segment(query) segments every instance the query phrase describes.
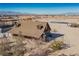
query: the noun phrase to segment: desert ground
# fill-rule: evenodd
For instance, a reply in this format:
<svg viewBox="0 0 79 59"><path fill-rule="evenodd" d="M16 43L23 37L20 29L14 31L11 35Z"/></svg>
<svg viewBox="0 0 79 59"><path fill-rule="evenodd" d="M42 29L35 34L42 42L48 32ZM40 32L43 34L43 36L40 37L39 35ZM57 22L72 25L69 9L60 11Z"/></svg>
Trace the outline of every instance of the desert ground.
<svg viewBox="0 0 79 59"><path fill-rule="evenodd" d="M79 56L79 50L78 52L79 48L79 44L78 46L79 40L79 27L71 27L70 24L76 23L74 24L79 24L79 16L76 17L78 18L74 17L68 17L68 18L61 16L63 17L56 16L58 17L46 17L48 16L44 17L41 16L41 19L39 16L39 20L37 17L35 20L35 18L31 20L33 21L48 22L49 25L51 29L51 33L55 33L64 34L63 36L57 37L55 39L48 42L45 42L41 40L30 39L21 37L17 38L16 37L14 38L11 36L7 38L10 42L15 42L11 44L14 45L19 44L16 46L20 46L20 43L24 44L23 43L26 45L24 46L26 49L25 53L24 51L24 56L63 56L61 55L70 56L75 55ZM67 46L64 48L60 50L58 50L54 52L51 52L54 50L50 48L50 45L55 41L63 41ZM2 38L0 38L0 43L3 41L7 42L7 40ZM20 50L23 46L19 48ZM15 52L14 55L17 55ZM15 44L16 39L17 41ZM27 16L26 18L28 18Z"/></svg>
<svg viewBox="0 0 79 59"><path fill-rule="evenodd" d="M76 27L71 27L67 24L57 23L50 23L53 22L62 22L75 23L79 23L79 20L77 19L64 19L66 20L62 19L58 19L54 20L56 19L52 19L46 20L44 19L44 21L49 22L51 29L52 27L52 32L53 32L55 28L56 32L64 34L64 37L62 39L65 43L69 45L70 46L66 49L64 49L54 52L56 53L51 53L51 55L63 55L61 54L68 55L79 55L78 49L79 51L79 44L78 46L79 40L79 28L78 27L74 28ZM43 20L39 20L42 21L43 21ZM56 38L56 40L57 40L57 39Z"/></svg>

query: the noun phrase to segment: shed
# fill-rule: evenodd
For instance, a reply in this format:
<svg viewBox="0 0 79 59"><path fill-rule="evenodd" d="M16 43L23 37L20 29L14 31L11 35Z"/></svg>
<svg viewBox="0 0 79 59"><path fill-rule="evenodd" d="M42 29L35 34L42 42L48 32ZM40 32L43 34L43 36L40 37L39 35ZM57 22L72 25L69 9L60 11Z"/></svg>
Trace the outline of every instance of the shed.
<svg viewBox="0 0 79 59"><path fill-rule="evenodd" d="M14 35L18 36L20 34L25 37L29 38L33 38L38 39L41 37L42 37L42 35L46 32L50 32L51 29L50 28L49 24L46 22L35 21L29 20L24 20L26 21L23 20L19 23L21 24L17 24L20 25L16 27L12 27L14 28L9 31Z"/></svg>

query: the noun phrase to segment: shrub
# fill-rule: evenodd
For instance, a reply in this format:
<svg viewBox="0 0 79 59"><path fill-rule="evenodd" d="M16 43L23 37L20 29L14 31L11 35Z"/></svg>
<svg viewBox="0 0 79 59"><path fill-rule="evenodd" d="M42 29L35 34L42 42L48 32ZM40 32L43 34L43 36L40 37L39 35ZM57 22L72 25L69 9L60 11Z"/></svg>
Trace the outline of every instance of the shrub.
<svg viewBox="0 0 79 59"><path fill-rule="evenodd" d="M25 43L23 43L23 39L21 37L20 35L20 37L16 39L16 41L11 42L7 39L2 41L0 44L0 55L7 56L15 56L13 55L17 56L21 56L25 54L26 52L26 50Z"/></svg>
<svg viewBox="0 0 79 59"><path fill-rule="evenodd" d="M79 27L79 24L73 23L69 26L74 27Z"/></svg>
<svg viewBox="0 0 79 59"><path fill-rule="evenodd" d="M10 55L9 53L11 50L11 46L9 45L13 42L8 42L4 43L6 42L1 42L0 45L0 55L5 55L3 56L7 55L5 56Z"/></svg>
<svg viewBox="0 0 79 59"><path fill-rule="evenodd" d="M53 32L57 32L56 28L55 30L54 28Z"/></svg>
<svg viewBox="0 0 79 59"><path fill-rule="evenodd" d="M26 52L26 50L25 45L27 44L23 43L23 41L24 39L22 35L21 34L20 32L18 37L16 37L15 46L11 48L12 50L13 55L18 56L23 56Z"/></svg>
<svg viewBox="0 0 79 59"><path fill-rule="evenodd" d="M51 45L51 47L53 50L54 51L62 49L63 44L64 45L63 41L54 41Z"/></svg>

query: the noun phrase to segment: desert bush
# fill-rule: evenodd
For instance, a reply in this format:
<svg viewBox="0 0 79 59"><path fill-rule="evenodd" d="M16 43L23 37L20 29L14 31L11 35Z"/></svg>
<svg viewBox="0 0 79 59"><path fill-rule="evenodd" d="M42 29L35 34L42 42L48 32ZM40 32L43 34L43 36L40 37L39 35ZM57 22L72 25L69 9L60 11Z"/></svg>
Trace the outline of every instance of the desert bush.
<svg viewBox="0 0 79 59"><path fill-rule="evenodd" d="M64 42L62 41L55 41L51 44L50 48L51 47L53 50L54 51L62 49L62 47L64 44Z"/></svg>
<svg viewBox="0 0 79 59"><path fill-rule="evenodd" d="M5 41L7 42L2 41L0 44L0 55L6 55L6 56L11 54L9 54L11 47L11 45L9 44L13 43L6 40Z"/></svg>
<svg viewBox="0 0 79 59"><path fill-rule="evenodd" d="M20 47L16 46L12 48L12 52L14 56L23 56L25 54L26 50L24 47L20 46L18 46Z"/></svg>
<svg viewBox="0 0 79 59"><path fill-rule="evenodd" d="M32 20L32 18L27 18L27 20Z"/></svg>
<svg viewBox="0 0 79 59"><path fill-rule="evenodd" d="M79 27L79 24L73 23L69 26L74 27Z"/></svg>
<svg viewBox="0 0 79 59"><path fill-rule="evenodd" d="M0 55L7 56L12 56L10 55L15 56L20 56L21 54L21 56L25 54L23 53L26 53L25 43L24 45L23 40L21 37L21 36L13 42L9 42L8 40L5 40L0 43ZM6 42L5 43L5 41L6 41Z"/></svg>
<svg viewBox="0 0 79 59"><path fill-rule="evenodd" d="M21 32L18 37L18 38L15 39L15 43L14 47L11 48L13 55L18 56L23 56L26 52L25 43L23 43L24 39L22 35L21 36Z"/></svg>
<svg viewBox="0 0 79 59"><path fill-rule="evenodd" d="M57 32L56 28L55 30L54 28L53 32Z"/></svg>

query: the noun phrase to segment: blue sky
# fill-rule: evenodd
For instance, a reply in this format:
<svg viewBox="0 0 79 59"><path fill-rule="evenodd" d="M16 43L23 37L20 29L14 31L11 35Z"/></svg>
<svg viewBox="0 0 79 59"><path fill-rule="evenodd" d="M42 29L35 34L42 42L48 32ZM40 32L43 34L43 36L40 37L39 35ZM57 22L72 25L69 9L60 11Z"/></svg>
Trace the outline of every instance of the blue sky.
<svg viewBox="0 0 79 59"><path fill-rule="evenodd" d="M13 11L25 13L29 13L40 14L56 14L69 13L70 12L79 13L79 3L0 3L0 11Z"/></svg>

